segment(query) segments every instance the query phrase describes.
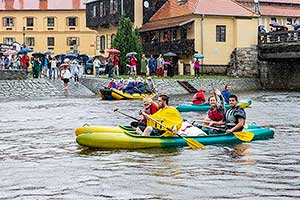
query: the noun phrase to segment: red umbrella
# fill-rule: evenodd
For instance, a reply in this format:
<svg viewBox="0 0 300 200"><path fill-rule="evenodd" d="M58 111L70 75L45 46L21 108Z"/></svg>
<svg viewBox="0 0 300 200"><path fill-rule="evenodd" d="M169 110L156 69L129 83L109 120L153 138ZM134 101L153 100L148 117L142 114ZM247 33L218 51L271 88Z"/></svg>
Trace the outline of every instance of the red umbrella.
<svg viewBox="0 0 300 200"><path fill-rule="evenodd" d="M111 53L115 54L120 53L120 51L116 49L107 49L108 54L109 53Z"/></svg>

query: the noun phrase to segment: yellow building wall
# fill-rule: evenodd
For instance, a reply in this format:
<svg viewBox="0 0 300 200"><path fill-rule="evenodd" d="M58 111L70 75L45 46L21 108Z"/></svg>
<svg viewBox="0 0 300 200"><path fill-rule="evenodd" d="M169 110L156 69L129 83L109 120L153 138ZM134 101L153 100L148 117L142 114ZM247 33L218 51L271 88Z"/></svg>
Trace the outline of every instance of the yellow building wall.
<svg viewBox="0 0 300 200"><path fill-rule="evenodd" d="M286 16L288 17L269 16L261 16L260 22L259 25L264 25L266 29L267 32L270 31L271 27L270 24L272 20L270 19L272 18L276 18L276 22L281 25L287 26L289 30L293 30L293 27L292 26L287 24L287 19L290 18L292 19L293 23L300 23L300 19L299 18L291 17Z"/></svg>
<svg viewBox="0 0 300 200"><path fill-rule="evenodd" d="M141 0L134 0L134 23L133 27L136 28L140 28L142 26L143 22L143 1Z"/></svg>
<svg viewBox="0 0 300 200"><path fill-rule="evenodd" d="M111 48L112 42L111 37L114 33L116 35L118 27L117 26L113 26L109 28L102 28L97 30L97 39L95 43L96 43L96 54L99 55L107 56L107 54L106 50ZM105 36L105 46L104 53L101 53L100 50L100 38L101 36Z"/></svg>
<svg viewBox="0 0 300 200"><path fill-rule="evenodd" d="M203 39L204 37L203 46L203 53L205 57L203 60L203 64L210 65L226 65L229 63L230 59L230 55L234 48L234 27L233 18L229 17L225 18L226 17L220 18L222 17L206 17L208 16L204 17L203 26ZM226 42L216 42L216 25L225 25L226 27Z"/></svg>
<svg viewBox="0 0 300 200"><path fill-rule="evenodd" d="M257 44L258 40L257 34L258 26L258 20L257 18L249 19L241 19L237 18L234 20L235 34L235 47L238 48L249 47L252 45L253 45Z"/></svg>
<svg viewBox="0 0 300 200"><path fill-rule="evenodd" d="M230 56L235 47L249 47L257 44L257 30L258 20L257 18L249 19L239 19L234 17L214 16L204 16L203 23L203 53L201 50L201 33L202 35L201 26L201 16L196 16L194 22L194 30L195 46L195 50L204 55L203 64L208 65L227 65L230 60ZM216 25L226 25L226 42L216 42Z"/></svg>
<svg viewBox="0 0 300 200"><path fill-rule="evenodd" d="M35 46L30 46L36 51L48 51L47 41L47 37L55 37L55 45L52 51L56 54L66 53L71 50L71 46L67 46L67 37L79 37L79 45L78 47L79 53L85 53L93 56L96 52L96 31L91 30L86 27L86 23L85 10L81 10L79 11L75 10L65 11L60 10L52 11L23 11L20 10L16 11L12 11L0 12L0 21L1 19L0 28L1 33L0 36L0 43L3 43L3 39L6 37L11 37L15 38L15 41L23 45L23 34L24 32L26 37L35 37ZM8 28L3 26L3 17L14 17L14 25L11 30L5 30ZM23 32L23 26L26 26L26 17L34 17L34 25L33 30L26 30ZM75 28L74 30L70 30L70 28L67 24L67 17L77 17L77 26L71 28ZM55 17L55 25L54 30L48 30L47 21L48 17Z"/></svg>

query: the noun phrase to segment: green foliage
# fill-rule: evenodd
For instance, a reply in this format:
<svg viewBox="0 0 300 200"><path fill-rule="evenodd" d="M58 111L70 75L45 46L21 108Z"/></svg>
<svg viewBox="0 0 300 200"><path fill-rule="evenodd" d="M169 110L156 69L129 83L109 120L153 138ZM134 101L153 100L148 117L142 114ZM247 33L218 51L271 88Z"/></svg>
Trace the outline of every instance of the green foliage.
<svg viewBox="0 0 300 200"><path fill-rule="evenodd" d="M128 63L128 58L126 58L126 54L130 52L138 52L137 56L138 62L137 70L140 71L140 64L142 56L142 46L139 33L137 29L133 30L133 29L130 18L122 17L119 23L119 24L116 36L112 42L112 48L120 50L121 53L119 54L120 60L120 64L119 62L120 68L120 73L122 74L126 74L127 72L126 64Z"/></svg>

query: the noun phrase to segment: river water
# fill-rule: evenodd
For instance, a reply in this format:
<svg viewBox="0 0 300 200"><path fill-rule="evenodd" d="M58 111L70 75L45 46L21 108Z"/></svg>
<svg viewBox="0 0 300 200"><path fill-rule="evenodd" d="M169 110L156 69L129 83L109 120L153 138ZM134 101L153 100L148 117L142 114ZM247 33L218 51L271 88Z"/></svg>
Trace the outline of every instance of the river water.
<svg viewBox="0 0 300 200"><path fill-rule="evenodd" d="M72 97L19 101L0 102L0 170L1 174L0 189L0 199L133 199L159 199L163 200L174 199L240 199L245 200L262 199L300 199L300 123L299 119L300 107L300 94L295 92L277 92L255 91L257 92L237 94L242 98L250 98L254 100L252 107L246 110L248 123L255 123L275 129L275 139L257 141L231 146L209 146L205 149L197 150L192 150L188 148L168 149L129 150L90 150L79 146L76 142L74 134L74 129L86 123L93 125L115 125L128 123L132 120L113 112L114 108L122 109L132 115L138 117L136 113L142 106L141 101L104 101L96 97L76 98ZM190 101L191 95L172 97L171 106ZM184 113L183 117L187 119L202 119L206 114L192 113Z"/></svg>

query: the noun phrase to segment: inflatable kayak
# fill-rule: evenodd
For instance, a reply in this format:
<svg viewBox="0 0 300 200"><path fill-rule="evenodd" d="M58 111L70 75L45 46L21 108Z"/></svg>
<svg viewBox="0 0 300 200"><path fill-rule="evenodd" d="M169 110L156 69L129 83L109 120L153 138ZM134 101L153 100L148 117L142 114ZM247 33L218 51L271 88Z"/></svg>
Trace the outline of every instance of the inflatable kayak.
<svg viewBox="0 0 300 200"><path fill-rule="evenodd" d="M125 131L133 132L136 130L129 126L118 126L114 127L106 126L81 126L83 127L76 128L75 131L75 135L78 136L84 133L95 133L95 132L99 133L103 132L118 133ZM247 125L247 127L243 129L245 130L252 129L257 129L261 127L257 125L252 124L254 125ZM209 128L202 128L205 130L209 130Z"/></svg>
<svg viewBox="0 0 300 200"><path fill-rule="evenodd" d="M134 94L124 93L121 91L113 88L111 89L100 89L100 97L101 95L102 99L113 100L117 100L134 99L142 99L148 95L149 94L132 93ZM152 99L153 98L157 95L154 93L153 93L150 95Z"/></svg>
<svg viewBox="0 0 300 200"><path fill-rule="evenodd" d="M181 112L189 112L193 111L204 112L209 110L211 106L210 107L209 103L204 103L199 105L193 104L182 104L177 106L176 109ZM240 107L245 108L249 107L252 103L252 100L250 99L246 99L244 100L240 100L239 103ZM225 103L225 108L227 109L231 106L227 103Z"/></svg>
<svg viewBox="0 0 300 200"><path fill-rule="evenodd" d="M123 130L122 132L114 132L116 133L108 132L89 132L80 134L76 139L77 143L80 145L93 148L108 149L130 149L153 148L181 147L189 146L183 138L176 136L160 137L162 136L143 136L137 135L127 131ZM203 136L185 136L185 138L190 138L195 140L199 142L204 145L230 144L242 143L242 141L232 134L227 134L218 134ZM273 130L266 128L260 128L256 129L252 129L246 130L254 134L253 140L262 140L272 138L274 134Z"/></svg>

